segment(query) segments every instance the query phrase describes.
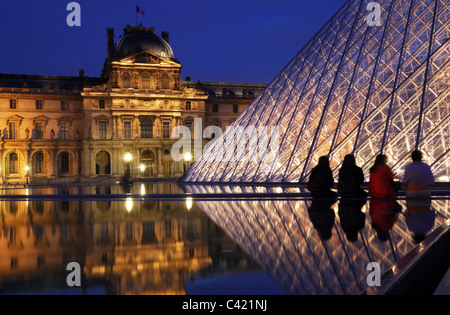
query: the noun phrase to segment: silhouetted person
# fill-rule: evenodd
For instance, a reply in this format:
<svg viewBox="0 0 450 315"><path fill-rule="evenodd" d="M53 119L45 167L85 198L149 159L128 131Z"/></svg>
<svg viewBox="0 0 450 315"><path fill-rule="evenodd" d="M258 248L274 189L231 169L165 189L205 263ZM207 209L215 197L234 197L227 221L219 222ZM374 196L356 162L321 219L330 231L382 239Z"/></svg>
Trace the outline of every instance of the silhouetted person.
<svg viewBox="0 0 450 315"><path fill-rule="evenodd" d="M430 186L434 184L434 177L431 171L430 166L423 162L422 163L423 155L419 150L414 150L411 155L412 163L406 165L404 175L403 181L406 186L406 194L407 198L431 198Z"/></svg>
<svg viewBox="0 0 450 315"><path fill-rule="evenodd" d="M366 199L360 200L351 199L347 198L342 198L339 203L339 208L338 213L340 220L340 224L345 234L348 241L353 242L357 241L358 237L358 232L364 228L366 216L361 210L367 200Z"/></svg>
<svg viewBox="0 0 450 315"><path fill-rule="evenodd" d="M372 227L376 230L378 238L382 241L387 241L389 236L389 232L393 227L397 221L400 213L402 209L401 205L397 203L396 199L372 199L370 202L370 208L369 212L371 217L372 223Z"/></svg>
<svg viewBox="0 0 450 315"><path fill-rule="evenodd" d="M338 194L342 197L366 197L367 194L361 187L364 181L364 175L362 169L356 165L354 156L350 154L345 156L341 169L339 171L339 176L337 188L338 188Z"/></svg>
<svg viewBox="0 0 450 315"><path fill-rule="evenodd" d="M311 205L308 210L309 217L314 227L317 231L319 235L322 240L329 240L332 235L332 229L334 225L335 217L335 213L331 207L335 202L337 200L327 199L321 199L313 198Z"/></svg>
<svg viewBox="0 0 450 315"><path fill-rule="evenodd" d="M393 184L395 176L390 168L387 164L387 156L381 154L376 157L374 164L370 169L369 192L372 197L379 198L395 198L397 194L396 190Z"/></svg>
<svg viewBox="0 0 450 315"><path fill-rule="evenodd" d="M329 165L329 159L325 156L321 156L319 159L318 165L314 167L311 171L307 186L308 190L310 191L313 198L336 198L337 194L330 189L334 186L334 180L332 172Z"/></svg>

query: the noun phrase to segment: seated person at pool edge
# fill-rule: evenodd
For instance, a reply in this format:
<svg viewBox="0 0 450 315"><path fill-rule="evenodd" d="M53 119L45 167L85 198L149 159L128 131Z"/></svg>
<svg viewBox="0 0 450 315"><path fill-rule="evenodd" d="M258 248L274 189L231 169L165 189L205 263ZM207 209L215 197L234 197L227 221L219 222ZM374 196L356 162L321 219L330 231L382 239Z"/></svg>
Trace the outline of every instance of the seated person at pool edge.
<svg viewBox="0 0 450 315"><path fill-rule="evenodd" d="M367 194L361 187L364 181L364 175L362 169L356 165L354 156L348 153L345 157L340 170L339 169L338 190L338 194L342 197L366 197Z"/></svg>
<svg viewBox="0 0 450 315"><path fill-rule="evenodd" d="M406 196L409 198L430 198L431 196L430 186L434 184L434 177L431 171L430 166L423 162L422 163L423 155L419 150L414 150L411 155L412 163L406 165L404 175L403 182L406 186Z"/></svg>
<svg viewBox="0 0 450 315"><path fill-rule="evenodd" d="M331 169L329 165L329 160L327 156L321 156L319 159L318 165L314 167L311 171L307 187L311 194L313 198L336 198L337 194L330 189L334 186L334 180L333 175Z"/></svg>

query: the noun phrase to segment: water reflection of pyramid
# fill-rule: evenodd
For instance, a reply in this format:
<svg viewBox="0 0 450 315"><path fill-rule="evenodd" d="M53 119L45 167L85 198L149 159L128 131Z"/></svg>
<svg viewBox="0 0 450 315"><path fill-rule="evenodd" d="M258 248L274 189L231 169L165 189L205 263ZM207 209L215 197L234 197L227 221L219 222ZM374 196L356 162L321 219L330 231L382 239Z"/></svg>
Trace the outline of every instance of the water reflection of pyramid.
<svg viewBox="0 0 450 315"><path fill-rule="evenodd" d="M321 155L328 155L335 173L346 153L354 153L366 174L376 155L382 152L389 156L394 170L400 173L409 159L410 152L417 147L424 151L437 178L446 181L450 170L450 117L448 76L450 65L450 2L442 0L380 0L382 26L367 26L367 1L349 0L343 6L273 80L251 105L234 122L233 126L279 126L279 162L272 164L270 170L263 170L262 163L248 159L223 161L216 156L219 148L227 143L227 131L211 146L189 171L185 181L190 182L288 182L305 180ZM235 139L238 143L247 140L252 148L258 137ZM254 156L255 152L251 150L245 153L247 157Z"/></svg>
<svg viewBox="0 0 450 315"><path fill-rule="evenodd" d="M423 217L417 217L418 213L434 216L431 224L425 224L429 230L439 226L449 217L449 202L445 200L433 200L432 211L409 211L402 200L403 214L395 213L381 205L375 208L375 204L341 200L332 206L312 201L290 199L236 199L229 200L194 201L213 221L230 235L233 240L275 280L290 294L358 294L367 288L366 280L368 273L366 267L369 262L379 262L383 273L399 259L405 255L416 245L413 241L412 232L417 230L409 216L415 216L415 223L424 226ZM195 194L205 193L221 195L230 193L230 188L235 193L248 193L273 192L271 188L247 187L235 186L231 188L217 185L211 186L193 185L187 188L187 192ZM384 234L384 242L382 240L380 231ZM383 203L393 201L377 200ZM283 188L284 192L288 192L289 188Z"/></svg>

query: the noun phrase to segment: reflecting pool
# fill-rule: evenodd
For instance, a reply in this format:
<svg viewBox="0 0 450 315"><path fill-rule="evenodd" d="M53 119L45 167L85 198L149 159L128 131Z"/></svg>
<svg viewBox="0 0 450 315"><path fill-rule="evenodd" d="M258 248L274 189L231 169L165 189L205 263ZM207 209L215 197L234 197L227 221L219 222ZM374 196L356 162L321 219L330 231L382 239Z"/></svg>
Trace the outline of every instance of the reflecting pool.
<svg viewBox="0 0 450 315"><path fill-rule="evenodd" d="M379 262L383 271L389 268L449 217L450 208L448 198L433 199L428 202L412 203L402 199L393 202L381 200L339 200L335 202L326 202L303 197L300 188L260 187L205 187L201 186L183 187L171 183L137 184L130 187L116 186L93 186L9 188L0 190L0 294L158 294L359 294L366 289L367 266L368 262ZM82 287L68 287L66 280L69 273L66 269L69 262L78 262L82 268Z"/></svg>

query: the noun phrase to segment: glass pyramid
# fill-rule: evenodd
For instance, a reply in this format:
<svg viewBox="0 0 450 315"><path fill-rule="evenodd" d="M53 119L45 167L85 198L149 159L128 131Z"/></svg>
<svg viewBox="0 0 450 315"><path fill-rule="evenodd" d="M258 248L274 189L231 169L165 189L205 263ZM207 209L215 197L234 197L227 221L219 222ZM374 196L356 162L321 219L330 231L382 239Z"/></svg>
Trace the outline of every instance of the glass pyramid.
<svg viewBox="0 0 450 315"><path fill-rule="evenodd" d="M402 176L404 167L410 160L410 153L417 148L423 152L434 173L437 181L449 181L450 172L450 87L448 83L450 74L450 0L377 0L381 8L381 26L369 26L367 5L371 1L349 0L339 10L273 80L236 120L231 127L245 127L256 126L277 127L278 156L275 163L266 163L255 158L261 138L255 133L233 134L230 127L211 145L189 170L184 182L305 182L320 156L328 155L335 177L345 154L353 153L367 177L376 155L383 153L389 157L389 164L398 175ZM247 147L243 150L236 143L247 143Z"/></svg>

